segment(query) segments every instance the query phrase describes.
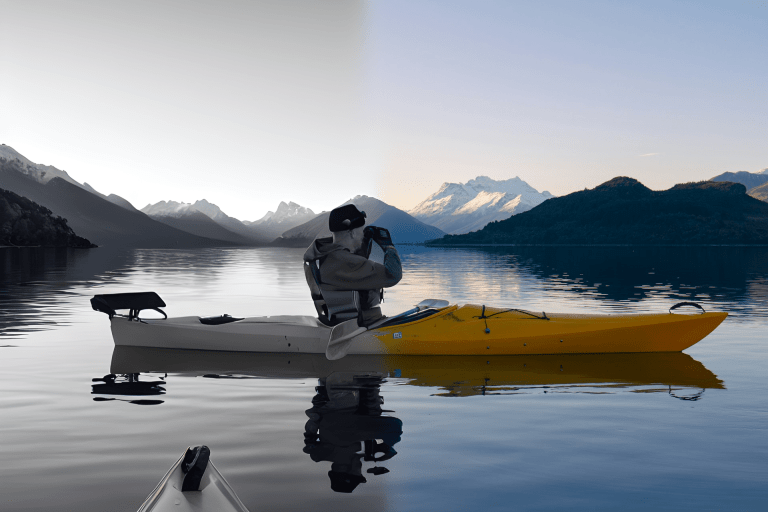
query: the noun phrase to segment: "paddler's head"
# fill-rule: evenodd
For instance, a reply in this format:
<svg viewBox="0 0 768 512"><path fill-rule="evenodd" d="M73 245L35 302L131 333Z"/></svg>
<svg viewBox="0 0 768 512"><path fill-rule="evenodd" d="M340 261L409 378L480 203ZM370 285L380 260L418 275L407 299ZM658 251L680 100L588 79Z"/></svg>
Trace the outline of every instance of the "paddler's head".
<svg viewBox="0 0 768 512"><path fill-rule="evenodd" d="M365 220L366 216L365 212L361 211L353 204L347 204L331 211L329 218L329 228L333 235L333 239L334 243L340 244L354 253L360 249L365 238L364 233Z"/></svg>
<svg viewBox="0 0 768 512"><path fill-rule="evenodd" d="M331 481L331 489L336 492L345 493L352 493L357 486L361 483L367 483L366 478L361 475L354 474L349 472L345 472L331 470L327 473Z"/></svg>

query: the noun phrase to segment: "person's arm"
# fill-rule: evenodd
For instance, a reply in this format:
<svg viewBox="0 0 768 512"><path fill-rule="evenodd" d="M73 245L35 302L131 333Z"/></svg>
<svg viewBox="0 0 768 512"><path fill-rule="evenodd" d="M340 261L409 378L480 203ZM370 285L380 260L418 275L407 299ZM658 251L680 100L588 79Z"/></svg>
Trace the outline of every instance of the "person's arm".
<svg viewBox="0 0 768 512"><path fill-rule="evenodd" d="M398 283L402 277L402 269L399 256L394 248L388 248L384 260L384 264L380 264L346 251L338 251L329 255L322 264L320 270L322 282L341 290L366 290L390 287Z"/></svg>
<svg viewBox="0 0 768 512"><path fill-rule="evenodd" d="M395 279L395 285L402 279L402 264L397 250L392 245L386 249L384 260L384 265L389 276L393 279Z"/></svg>

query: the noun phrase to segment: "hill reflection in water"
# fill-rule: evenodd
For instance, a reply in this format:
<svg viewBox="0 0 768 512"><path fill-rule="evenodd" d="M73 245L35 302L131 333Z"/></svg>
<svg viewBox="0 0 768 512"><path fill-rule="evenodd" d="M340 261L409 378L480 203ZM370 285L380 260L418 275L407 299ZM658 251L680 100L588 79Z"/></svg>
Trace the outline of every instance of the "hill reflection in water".
<svg viewBox="0 0 768 512"><path fill-rule="evenodd" d="M506 247L467 249L432 249L403 245L404 280L386 294L385 311L390 315L405 309L427 297L444 298L457 303L473 303L551 311L581 310L626 312L663 311L676 302L690 299L739 316L747 315L768 316L768 247ZM169 304L171 314L213 315L225 312L241 316L280 314L313 314L301 265L302 249L289 249L111 250L107 247L92 250L7 248L0 251L0 337L12 337L70 322L73 316L83 313L82 307L93 294L154 290ZM205 300L201 305L190 301L190 292ZM222 311L209 309L219 303Z"/></svg>
<svg viewBox="0 0 768 512"><path fill-rule="evenodd" d="M636 247L564 246L560 247L516 246L429 250L416 250L405 256L406 268L416 274L408 276L408 282L438 293L438 289L456 301L476 302L494 297L508 297L509 302L531 308L533 304L549 305L553 302L566 303L582 309L591 301L600 301L600 307L621 311L662 311L678 301L696 301L736 315L745 314L763 316L768 315L768 247ZM463 265L452 274L444 270L458 263Z"/></svg>

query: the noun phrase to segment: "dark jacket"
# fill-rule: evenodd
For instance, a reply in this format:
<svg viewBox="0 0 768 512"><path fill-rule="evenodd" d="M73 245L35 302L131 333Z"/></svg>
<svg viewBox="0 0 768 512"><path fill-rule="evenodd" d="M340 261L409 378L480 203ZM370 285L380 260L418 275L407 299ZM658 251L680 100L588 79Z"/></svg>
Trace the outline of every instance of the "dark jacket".
<svg viewBox="0 0 768 512"><path fill-rule="evenodd" d="M362 310L366 323L382 316L379 307L381 299L382 288L391 287L398 283L402 277L402 269L399 255L394 247L388 247L384 253L383 264L353 253L343 246L332 242L332 237L315 239L305 253L304 258L305 262L319 261L319 271L321 283L320 291L356 291L360 292Z"/></svg>

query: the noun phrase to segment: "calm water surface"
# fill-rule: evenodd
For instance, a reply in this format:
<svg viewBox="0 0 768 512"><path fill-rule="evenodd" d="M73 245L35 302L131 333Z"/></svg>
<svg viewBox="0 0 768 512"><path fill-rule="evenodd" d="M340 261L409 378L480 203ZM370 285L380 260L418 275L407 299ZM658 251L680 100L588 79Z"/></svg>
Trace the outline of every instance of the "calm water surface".
<svg viewBox="0 0 768 512"><path fill-rule="evenodd" d="M764 510L768 492L768 347L768 248L713 248L508 248L496 250L456 250L402 249L405 279L386 295L385 313L395 314L426 298L559 312L663 312L674 303L688 299L732 314L715 332L682 354L607 355L471 358L405 358L384 364L376 358L350 357L333 364L321 357L114 349L106 316L91 310L88 299L95 294L154 290L163 297L169 316L314 314L301 267L302 250L266 249L91 251L0 249L0 510L133 511L188 445L207 444L213 460L250 510L617 510ZM155 370L127 377L139 367ZM92 381L112 372L116 380Z"/></svg>

